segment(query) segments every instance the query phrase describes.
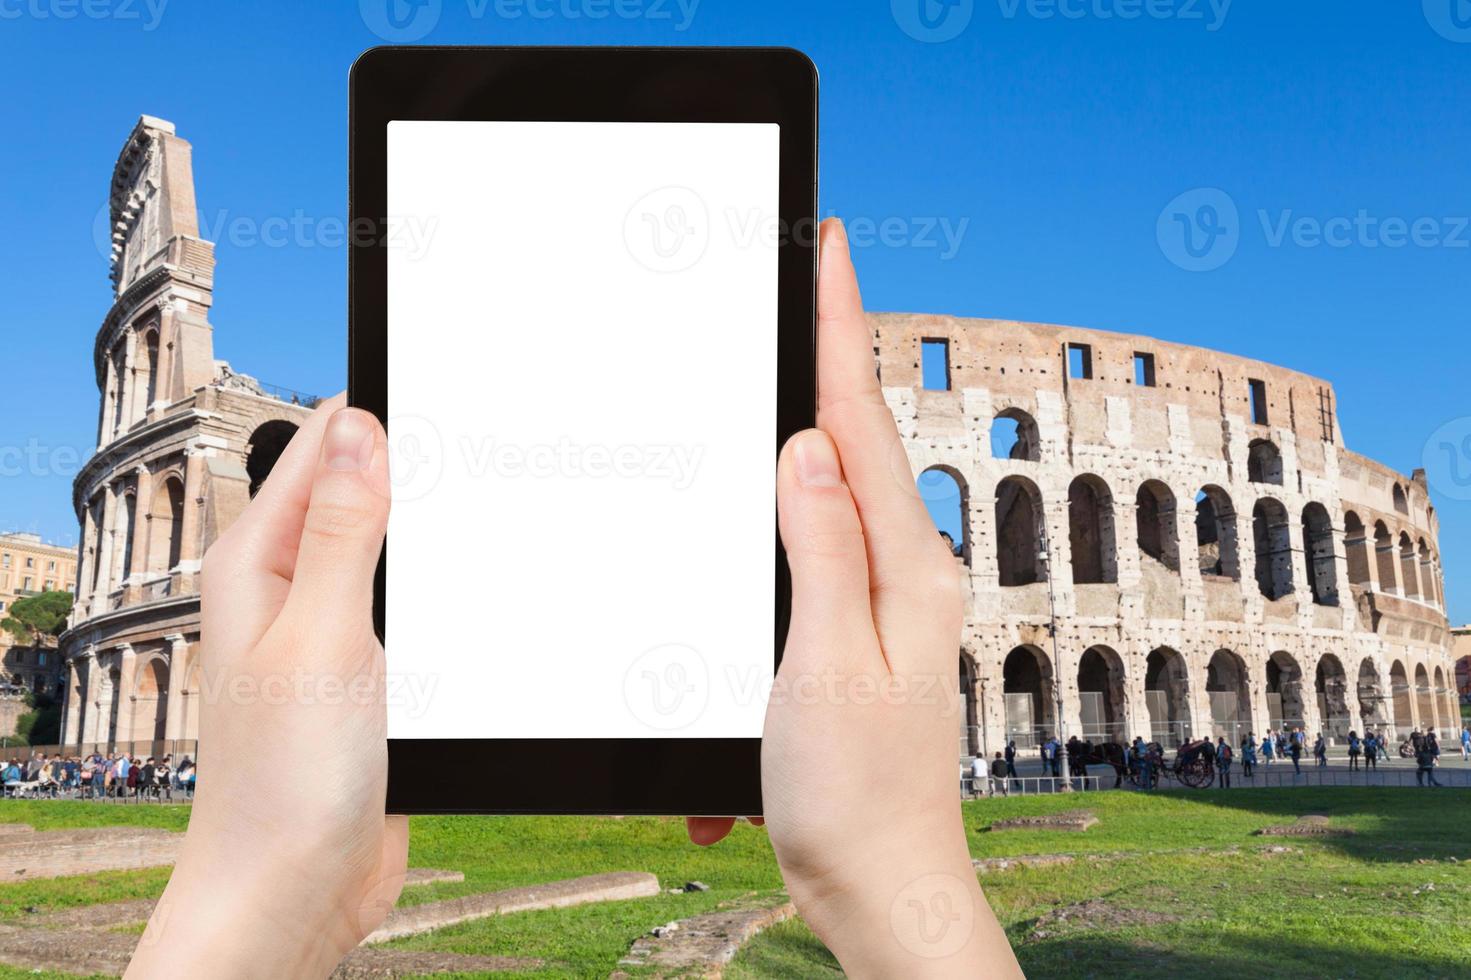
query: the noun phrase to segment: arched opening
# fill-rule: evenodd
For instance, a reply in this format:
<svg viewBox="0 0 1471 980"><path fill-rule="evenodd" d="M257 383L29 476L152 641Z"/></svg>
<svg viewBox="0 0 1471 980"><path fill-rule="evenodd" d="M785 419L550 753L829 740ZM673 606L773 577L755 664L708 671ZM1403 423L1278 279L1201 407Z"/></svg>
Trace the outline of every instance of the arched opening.
<svg viewBox="0 0 1471 980"><path fill-rule="evenodd" d="M1091 741L1110 741L1122 743L1127 741L1126 720L1126 701L1123 661L1116 652L1106 647L1094 646L1085 651L1079 661L1078 683L1082 737Z"/></svg>
<svg viewBox="0 0 1471 980"><path fill-rule="evenodd" d="M1002 480L997 486L996 513L997 552L999 586L1007 587L1027 585L1044 580L1046 572L1042 559L1045 531L1040 493L1031 481L1013 476Z"/></svg>
<svg viewBox="0 0 1471 980"><path fill-rule="evenodd" d="M976 757L980 752L980 731L976 693L976 673L974 661L962 650L959 656L959 686L962 706L960 740L960 754L964 757Z"/></svg>
<svg viewBox="0 0 1471 980"><path fill-rule="evenodd" d="M1189 738L1190 732L1188 717L1188 688L1187 667L1184 657L1176 651L1162 647L1151 652L1146 660L1145 697L1150 723L1150 739L1173 748Z"/></svg>
<svg viewBox="0 0 1471 980"><path fill-rule="evenodd" d="M169 476L155 489L150 517L148 569L151 574L167 573L178 565L181 556L184 508L184 489L182 481L176 476Z"/></svg>
<svg viewBox="0 0 1471 980"><path fill-rule="evenodd" d="M1268 497L1258 499L1253 511L1253 532L1255 548L1255 576L1261 593L1270 600L1276 600L1290 595L1293 591L1291 538L1286 509L1278 500Z"/></svg>
<svg viewBox="0 0 1471 980"><path fill-rule="evenodd" d="M130 489L123 497L121 537L123 542L123 547L116 581L120 583L130 576L133 565L133 558L136 539L137 517L137 506L136 493Z"/></svg>
<svg viewBox="0 0 1471 980"><path fill-rule="evenodd" d="M1240 575L1235 512L1229 495L1220 487L1211 485L1203 488L1196 496L1196 532L1199 567L1202 575L1219 577L1239 581Z"/></svg>
<svg viewBox="0 0 1471 980"><path fill-rule="evenodd" d="M1399 540L1399 544L1403 585L1403 595L1409 598L1419 598L1421 594L1417 571L1417 558L1414 546L1408 534L1402 531Z"/></svg>
<svg viewBox="0 0 1471 980"><path fill-rule="evenodd" d="M1420 664L1415 667L1414 678L1418 724L1422 731L1429 731L1438 727L1437 714L1428 674L1424 665Z"/></svg>
<svg viewBox="0 0 1471 980"><path fill-rule="evenodd" d="M1304 509L1302 517L1303 532L1303 544L1308 586L1315 604L1333 606L1338 605L1338 591L1336 579L1336 561L1333 530L1326 507L1316 502L1310 502Z"/></svg>
<svg viewBox="0 0 1471 980"><path fill-rule="evenodd" d="M1035 461L1040 460L1040 444L1036 422L1028 413L1016 408L1009 408L997 414L993 420L991 432L991 455L996 459Z"/></svg>
<svg viewBox="0 0 1471 980"><path fill-rule="evenodd" d="M1345 516L1345 526L1344 537L1349 578L1350 584L1368 587L1371 583L1370 559L1366 528L1359 516L1353 511L1346 511Z"/></svg>
<svg viewBox="0 0 1471 980"><path fill-rule="evenodd" d="M1248 449L1248 478L1249 482L1277 485L1283 485L1283 466L1280 452L1272 441L1265 439L1257 439L1250 443Z"/></svg>
<svg viewBox="0 0 1471 980"><path fill-rule="evenodd" d="M1003 663L1003 692L1005 708L1006 737L1021 747L1040 745L1044 735L1056 732L1053 702L1053 670L1049 659L1039 648L1022 646L1012 650Z"/></svg>
<svg viewBox="0 0 1471 980"><path fill-rule="evenodd" d="M153 657L138 673L134 692L133 729L129 738L134 741L160 740L164 738L167 703L168 671L163 657Z"/></svg>
<svg viewBox="0 0 1471 980"><path fill-rule="evenodd" d="M1422 598L1428 603L1437 604L1434 567L1428 545L1422 537L1418 542L1419 576Z"/></svg>
<svg viewBox="0 0 1471 980"><path fill-rule="evenodd" d="M272 420L262 424L253 431L248 441L246 451L246 469L249 480L249 495L253 498L261 487L298 428L296 424L283 420Z"/></svg>
<svg viewBox="0 0 1471 980"><path fill-rule="evenodd" d="M1411 704L1411 694L1408 675L1403 664L1397 660L1391 665L1390 676L1390 683L1393 711L1393 721L1398 737L1403 738L1409 733L1413 724L1413 716Z"/></svg>
<svg viewBox="0 0 1471 980"><path fill-rule="evenodd" d="M1439 727L1444 730L1451 731L1459 729L1459 713L1447 710L1453 705L1447 698L1448 692L1445 681L1445 674L1441 667L1436 666L1433 673L1433 678L1435 701L1439 715Z"/></svg>
<svg viewBox="0 0 1471 980"><path fill-rule="evenodd" d="M1393 507L1399 513L1408 515L1409 511L1406 491L1402 485L1395 483L1392 490L1393 500Z"/></svg>
<svg viewBox="0 0 1471 980"><path fill-rule="evenodd" d="M1316 672L1315 687L1320 720L1325 737L1341 742L1345 740L1352 725L1347 696L1347 682L1346 673L1340 660L1332 654L1325 654L1319 660Z"/></svg>
<svg viewBox="0 0 1471 980"><path fill-rule="evenodd" d="M1117 582L1116 542L1111 492L1102 479L1089 473L1074 479L1069 489L1069 525L1073 581L1076 585Z"/></svg>
<svg viewBox="0 0 1471 980"><path fill-rule="evenodd" d="M1250 690L1247 666L1244 660L1232 651L1221 648L1212 657L1207 666L1206 688L1210 704L1212 726L1211 737L1224 736L1231 745L1239 745L1246 732L1251 730Z"/></svg>
<svg viewBox="0 0 1471 980"><path fill-rule="evenodd" d="M1361 726L1360 734L1366 731L1375 730L1389 724L1388 710L1378 670L1372 658L1366 656L1361 662L1358 673L1357 691Z"/></svg>
<svg viewBox="0 0 1471 980"><path fill-rule="evenodd" d="M146 375L143 386L144 400L141 411L144 415L156 400L158 392L159 344L159 334L156 329L148 331L144 338L144 345L145 355L144 360Z"/></svg>
<svg viewBox="0 0 1471 980"><path fill-rule="evenodd" d="M1136 496L1137 545L1142 556L1153 560L1173 572L1180 571L1179 547L1176 518L1176 499L1166 484L1157 480L1148 480L1140 486Z"/></svg>
<svg viewBox="0 0 1471 980"><path fill-rule="evenodd" d="M112 432L114 437L121 431L125 417L125 409L124 400L126 389L125 381L126 375L126 357L123 343L118 345L113 351L112 364L113 387L112 391L113 409Z"/></svg>
<svg viewBox="0 0 1471 980"><path fill-rule="evenodd" d="M201 672L200 661L196 655L189 665L185 674L186 680L177 702L179 716L176 720L176 730L181 738L197 738L197 705L199 692L201 688Z"/></svg>
<svg viewBox="0 0 1471 980"><path fill-rule="evenodd" d="M1304 727L1304 705L1302 672L1295 658L1285 651L1278 651L1269 658L1266 666L1268 711L1271 729L1287 730Z"/></svg>
<svg viewBox="0 0 1471 980"><path fill-rule="evenodd" d="M949 467L935 466L924 470L917 479L916 483L919 494L934 524L953 556L963 558L966 564L970 564L970 543L967 516L968 508L968 491L965 483L958 473Z"/></svg>
<svg viewBox="0 0 1471 980"><path fill-rule="evenodd" d="M1383 520L1375 523L1375 550L1380 592L1394 592L1398 590L1393 538Z"/></svg>

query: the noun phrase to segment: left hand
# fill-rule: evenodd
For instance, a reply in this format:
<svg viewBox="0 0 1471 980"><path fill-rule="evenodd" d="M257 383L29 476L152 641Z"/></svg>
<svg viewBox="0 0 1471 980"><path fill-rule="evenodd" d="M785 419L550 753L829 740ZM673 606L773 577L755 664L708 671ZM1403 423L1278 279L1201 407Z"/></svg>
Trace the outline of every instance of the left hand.
<svg viewBox="0 0 1471 980"><path fill-rule="evenodd" d="M373 580L386 528L390 494L386 437L377 419L337 397L325 403L298 431L257 496L206 554L202 575L202 680L200 696L200 778L184 848L126 974L129 978L195 976L327 977L342 957L379 925L397 900L407 867L407 820L384 815L387 767L384 651L372 627Z"/></svg>

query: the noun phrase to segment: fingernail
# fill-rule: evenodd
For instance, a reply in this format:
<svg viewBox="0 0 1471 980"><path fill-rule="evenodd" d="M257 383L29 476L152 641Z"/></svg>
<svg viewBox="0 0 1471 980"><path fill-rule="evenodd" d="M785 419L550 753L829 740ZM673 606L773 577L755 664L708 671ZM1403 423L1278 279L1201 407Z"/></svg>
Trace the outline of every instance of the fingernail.
<svg viewBox="0 0 1471 980"><path fill-rule="evenodd" d="M799 437L794 449L797 476L800 484L808 487L826 488L842 486L841 466L832 440L824 432L813 430L804 433Z"/></svg>
<svg viewBox="0 0 1471 980"><path fill-rule="evenodd" d="M366 469L371 461L374 443L374 428L371 416L361 410L343 409L335 413L329 420L324 438L322 452L327 468L336 471L360 471Z"/></svg>
<svg viewBox="0 0 1471 980"><path fill-rule="evenodd" d="M833 241L838 244L846 245L848 241L845 225L840 217L832 217L829 221L832 228L831 236Z"/></svg>

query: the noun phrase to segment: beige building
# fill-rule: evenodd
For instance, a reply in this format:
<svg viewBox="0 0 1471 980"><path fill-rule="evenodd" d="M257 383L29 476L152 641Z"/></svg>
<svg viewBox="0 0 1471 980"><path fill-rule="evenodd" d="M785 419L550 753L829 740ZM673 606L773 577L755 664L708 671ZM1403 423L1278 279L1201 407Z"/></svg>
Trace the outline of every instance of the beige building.
<svg viewBox="0 0 1471 980"><path fill-rule="evenodd" d="M189 751L196 736L199 687L199 569L205 549L239 515L308 410L292 392L283 400L214 358L212 328L213 243L199 239L190 145L176 135L173 124L144 115L124 143L109 185L114 299L95 338L93 364L100 397L97 449L74 480L73 502L80 526L76 605L61 647L67 670L62 735L68 747L129 748L143 754Z"/></svg>
<svg viewBox="0 0 1471 980"><path fill-rule="evenodd" d="M17 600L48 591L74 592L76 578L76 553L73 549L46 543L38 535L26 533L0 534L0 619L9 614L11 604ZM22 645L8 632L0 630L0 656L5 682L38 693L62 697L60 682L62 674L58 653L43 642L38 646Z"/></svg>
<svg viewBox="0 0 1471 980"><path fill-rule="evenodd" d="M958 661L966 708L960 743L962 756L1033 742L1045 731L1126 740L1142 734L1173 743L1183 738L1297 727L1341 740L1349 730L1435 728L1448 734L1459 722L1435 513L1422 471L1406 476L1346 448L1334 392L1326 381L1264 363L1138 336L1056 326L923 315L880 314L870 316L881 383L924 494L947 487L966 588L966 626Z"/></svg>

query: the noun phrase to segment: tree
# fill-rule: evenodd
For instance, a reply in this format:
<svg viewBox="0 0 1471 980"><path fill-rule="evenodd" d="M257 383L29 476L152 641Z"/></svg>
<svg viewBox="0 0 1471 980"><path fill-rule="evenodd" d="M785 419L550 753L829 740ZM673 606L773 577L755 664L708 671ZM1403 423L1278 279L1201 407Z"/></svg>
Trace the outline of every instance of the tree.
<svg viewBox="0 0 1471 980"><path fill-rule="evenodd" d="M36 595L16 600L10 606L9 615L0 621L0 628L13 635L19 643L29 646L40 645L45 639L56 639L65 629L73 601L72 593L62 591L47 591Z"/></svg>

